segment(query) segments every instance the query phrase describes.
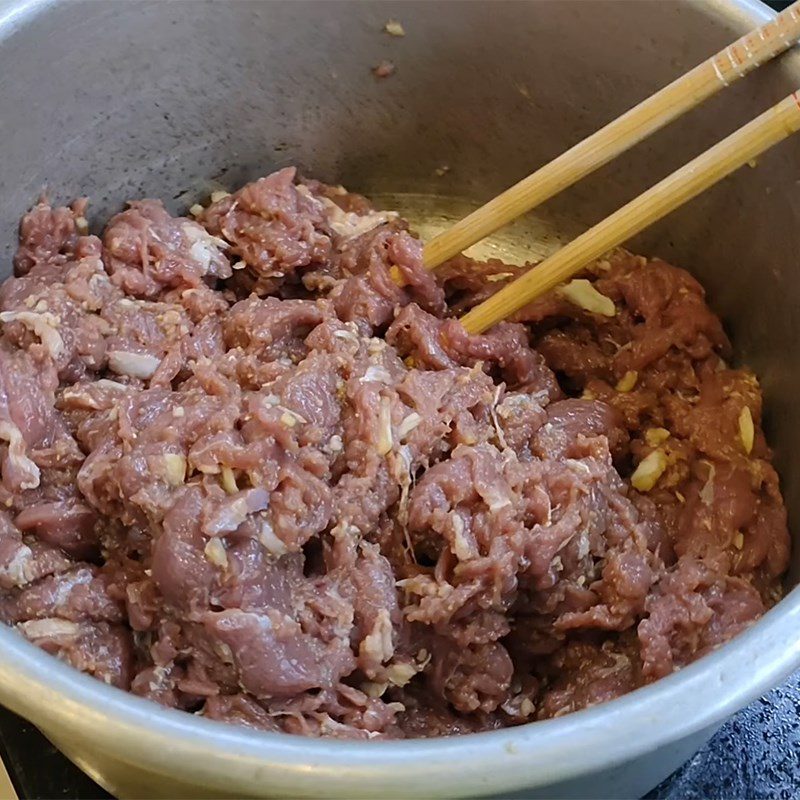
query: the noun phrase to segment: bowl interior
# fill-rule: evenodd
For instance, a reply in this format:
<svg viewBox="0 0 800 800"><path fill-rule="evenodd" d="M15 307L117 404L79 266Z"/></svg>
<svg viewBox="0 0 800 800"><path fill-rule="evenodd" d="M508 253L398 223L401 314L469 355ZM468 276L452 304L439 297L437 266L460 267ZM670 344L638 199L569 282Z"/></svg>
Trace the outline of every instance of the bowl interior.
<svg viewBox="0 0 800 800"><path fill-rule="evenodd" d="M0 230L1 278L8 276L19 216L45 188L55 201L88 195L95 226L129 199L154 195L179 212L217 188L230 188L282 166L295 164L307 174L396 201L422 219L425 206L445 216L497 193L766 18L765 8L749 0L644 3L598 0L591 3L535 2L354 2L168 3L137 0L115 3L0 0ZM800 240L800 175L786 165L800 164L800 139L794 138L658 224L630 246L689 268L702 282L733 339L739 361L754 367L762 382L766 403L766 429L774 447L793 529L800 530L800 403L800 314L800 280L794 268ZM560 240L599 219L791 91L800 75L800 55L793 54L765 67L560 196L495 241L513 255L544 254ZM376 79L370 69L385 58L396 64L395 75ZM381 31L388 18L401 20L407 35L398 39ZM800 547L796 547L789 585L800 577Z"/></svg>

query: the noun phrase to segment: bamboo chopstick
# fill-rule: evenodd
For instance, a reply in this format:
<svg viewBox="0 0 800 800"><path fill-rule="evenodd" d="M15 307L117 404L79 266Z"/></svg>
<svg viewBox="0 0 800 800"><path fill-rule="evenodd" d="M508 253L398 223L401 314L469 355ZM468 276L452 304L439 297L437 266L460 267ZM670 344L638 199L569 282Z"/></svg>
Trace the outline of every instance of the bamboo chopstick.
<svg viewBox="0 0 800 800"><path fill-rule="evenodd" d="M722 89L787 49L800 38L800 0L798 0L763 26L750 32L536 171L428 242L423 249L423 260L427 268L432 269L579 180Z"/></svg>
<svg viewBox="0 0 800 800"><path fill-rule="evenodd" d="M15 790L4 764L0 760L0 800L18 800L18 796Z"/></svg>
<svg viewBox="0 0 800 800"><path fill-rule="evenodd" d="M470 311L460 321L470 333L480 333L518 310L538 296L554 287L591 262L697 195L777 143L800 129L800 99L798 90L693 160L670 175L571 242Z"/></svg>

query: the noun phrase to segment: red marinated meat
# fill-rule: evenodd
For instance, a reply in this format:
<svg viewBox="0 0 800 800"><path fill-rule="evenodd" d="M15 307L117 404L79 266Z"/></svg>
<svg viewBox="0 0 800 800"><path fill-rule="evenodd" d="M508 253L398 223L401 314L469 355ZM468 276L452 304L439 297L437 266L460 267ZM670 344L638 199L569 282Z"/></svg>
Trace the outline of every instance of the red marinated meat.
<svg viewBox="0 0 800 800"><path fill-rule="evenodd" d="M165 705L257 729L361 739L461 734L552 717L609 700L677 669L735 636L778 600L790 550L785 508L761 426L762 392L750 371L727 367L728 342L698 283L681 269L619 251L592 266L580 279L614 308L601 316L556 290L482 336L469 336L454 318L519 272L497 260L480 264L460 255L433 274L423 268L421 244L394 213L373 210L366 200L283 169L193 212L194 219L171 216L157 200L138 201L111 220L99 239L86 231L85 200L61 209L42 201L22 220L15 273L0 289L0 619L45 650L97 678Z"/></svg>

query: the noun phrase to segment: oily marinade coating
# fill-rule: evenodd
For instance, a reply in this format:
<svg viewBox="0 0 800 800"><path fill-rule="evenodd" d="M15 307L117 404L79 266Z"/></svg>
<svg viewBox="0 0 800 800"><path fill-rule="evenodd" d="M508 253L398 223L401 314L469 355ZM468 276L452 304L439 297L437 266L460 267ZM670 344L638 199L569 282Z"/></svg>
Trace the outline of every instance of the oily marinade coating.
<svg viewBox="0 0 800 800"><path fill-rule="evenodd" d="M420 245L394 213L374 211L363 198L313 181L301 181L287 168L194 210L195 218L173 218L157 200L138 201L112 219L100 237L87 234L84 202L57 209L42 201L22 219L14 276L0 287L0 618L38 646L101 680L169 706L257 729L360 738L458 734L553 717L613 698L677 669L740 632L778 599L789 548L785 509L760 425L761 392L753 374L726 366L729 344L698 283L683 270L618 251L580 278L614 304L602 314L589 311L572 295L551 293L483 336L469 336L452 317L513 278L516 268L458 257L432 275L422 268ZM643 464L657 465L643 480Z"/></svg>

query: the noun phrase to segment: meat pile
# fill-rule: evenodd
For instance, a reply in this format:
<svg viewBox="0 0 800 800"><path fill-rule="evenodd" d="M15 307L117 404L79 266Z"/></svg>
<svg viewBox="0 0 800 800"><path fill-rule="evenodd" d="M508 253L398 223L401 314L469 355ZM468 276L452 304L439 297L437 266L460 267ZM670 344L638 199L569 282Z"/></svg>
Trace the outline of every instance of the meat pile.
<svg viewBox="0 0 800 800"><path fill-rule="evenodd" d="M698 283L681 269L619 251L485 335L467 335L455 317L515 275L516 267L458 257L433 273L422 268L420 243L394 213L374 211L363 198L283 170L174 218L155 200L134 201L97 236L88 234L85 201L56 209L43 200L22 219L14 276L0 288L0 619L46 651L108 684L208 718L299 734L367 738L460 734L557 716L612 698L670 673L736 635L778 599L789 548L785 510L760 423L762 394L752 373L727 366L728 342Z"/></svg>

